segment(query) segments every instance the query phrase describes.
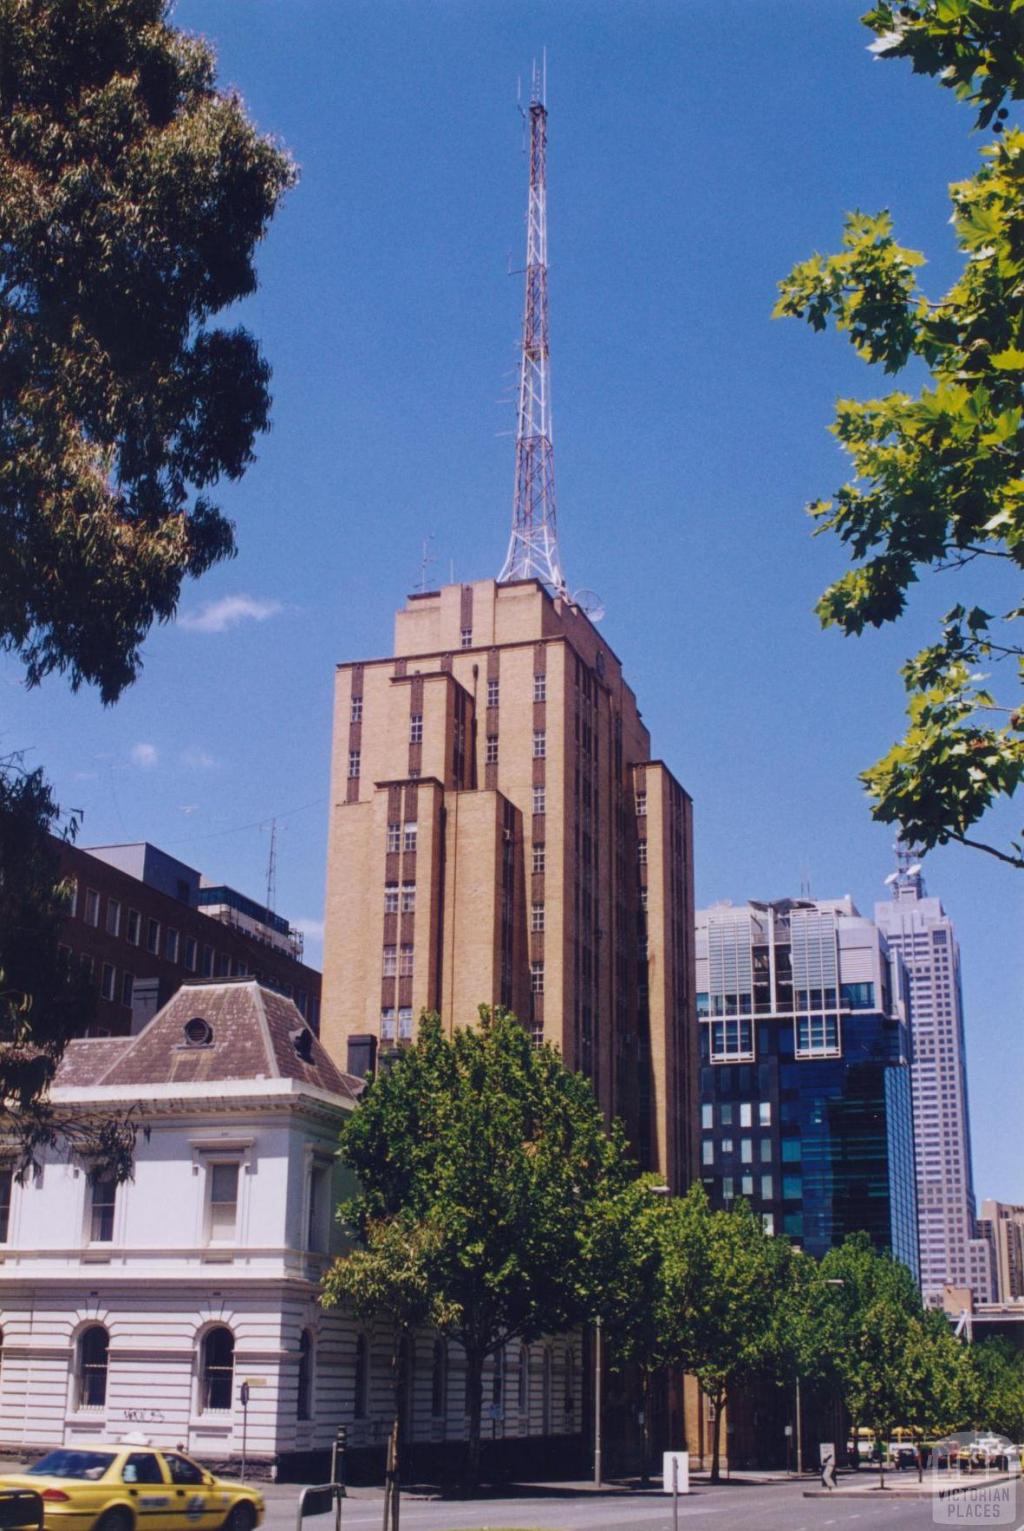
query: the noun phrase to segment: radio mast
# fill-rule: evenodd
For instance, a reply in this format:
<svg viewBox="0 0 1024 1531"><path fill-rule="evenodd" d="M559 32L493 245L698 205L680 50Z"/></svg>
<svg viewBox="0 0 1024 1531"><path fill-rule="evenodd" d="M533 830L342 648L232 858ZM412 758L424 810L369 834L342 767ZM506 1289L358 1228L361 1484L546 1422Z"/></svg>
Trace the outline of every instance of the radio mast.
<svg viewBox="0 0 1024 1531"><path fill-rule="evenodd" d="M531 98L528 114L530 162L524 309L516 433L514 503L511 536L498 582L538 578L552 595L567 596L557 541L551 414L547 265L546 150L547 133L546 58L540 68L534 62Z"/></svg>

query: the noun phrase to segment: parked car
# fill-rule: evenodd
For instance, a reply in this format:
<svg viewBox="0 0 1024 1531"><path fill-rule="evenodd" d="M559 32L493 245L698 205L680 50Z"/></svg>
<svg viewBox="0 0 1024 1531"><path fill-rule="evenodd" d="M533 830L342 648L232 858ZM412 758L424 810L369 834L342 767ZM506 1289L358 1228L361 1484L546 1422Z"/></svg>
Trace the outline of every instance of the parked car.
<svg viewBox="0 0 1024 1531"><path fill-rule="evenodd" d="M0 1487L33 1489L42 1494L46 1531L253 1531L263 1520L265 1504L261 1493L243 1484L216 1478L182 1453L126 1443L85 1448L57 1447L24 1472L0 1477Z"/></svg>

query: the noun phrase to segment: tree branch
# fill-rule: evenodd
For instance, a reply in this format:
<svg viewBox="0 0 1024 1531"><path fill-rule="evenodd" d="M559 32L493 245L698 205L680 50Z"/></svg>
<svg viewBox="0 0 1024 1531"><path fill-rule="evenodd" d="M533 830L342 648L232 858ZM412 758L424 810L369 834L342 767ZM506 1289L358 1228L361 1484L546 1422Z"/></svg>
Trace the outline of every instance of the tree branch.
<svg viewBox="0 0 1024 1531"><path fill-rule="evenodd" d="M1024 870L1024 856L1019 856L1010 855L982 842L977 841L958 833L950 831L950 838L966 847L979 849L1016 868Z"/></svg>

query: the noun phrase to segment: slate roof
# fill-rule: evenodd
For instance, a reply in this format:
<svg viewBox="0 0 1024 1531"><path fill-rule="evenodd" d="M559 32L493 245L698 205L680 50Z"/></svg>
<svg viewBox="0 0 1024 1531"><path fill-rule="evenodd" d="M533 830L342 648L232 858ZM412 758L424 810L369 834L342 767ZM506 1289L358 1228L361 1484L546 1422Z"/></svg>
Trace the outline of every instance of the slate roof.
<svg viewBox="0 0 1024 1531"><path fill-rule="evenodd" d="M183 985L137 1036L126 1038L78 1039L69 1043L54 1081L55 1087L120 1086L203 1082L211 1085L222 1082L280 1078L296 1080L355 1101L363 1082L338 1070L292 1001L249 979ZM212 1034L210 1042L197 1045L186 1038L185 1025L196 1017L206 1021Z"/></svg>

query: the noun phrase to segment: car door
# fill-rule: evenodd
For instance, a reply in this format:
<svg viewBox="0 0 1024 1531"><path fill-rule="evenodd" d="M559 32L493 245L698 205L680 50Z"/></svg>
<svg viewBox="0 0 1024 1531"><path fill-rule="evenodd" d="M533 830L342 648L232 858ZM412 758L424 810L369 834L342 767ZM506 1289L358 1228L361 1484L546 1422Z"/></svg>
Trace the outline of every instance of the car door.
<svg viewBox="0 0 1024 1531"><path fill-rule="evenodd" d="M177 1452L164 1452L163 1457L171 1482L172 1515L166 1523L170 1531L211 1531L224 1518L217 1498L207 1481L207 1476L199 1466L190 1459Z"/></svg>
<svg viewBox="0 0 1024 1531"><path fill-rule="evenodd" d="M169 1525L174 1506L172 1488L167 1482L158 1455L152 1451L137 1451L129 1454L122 1463L120 1475L128 1499L135 1513L137 1531L162 1531Z"/></svg>

